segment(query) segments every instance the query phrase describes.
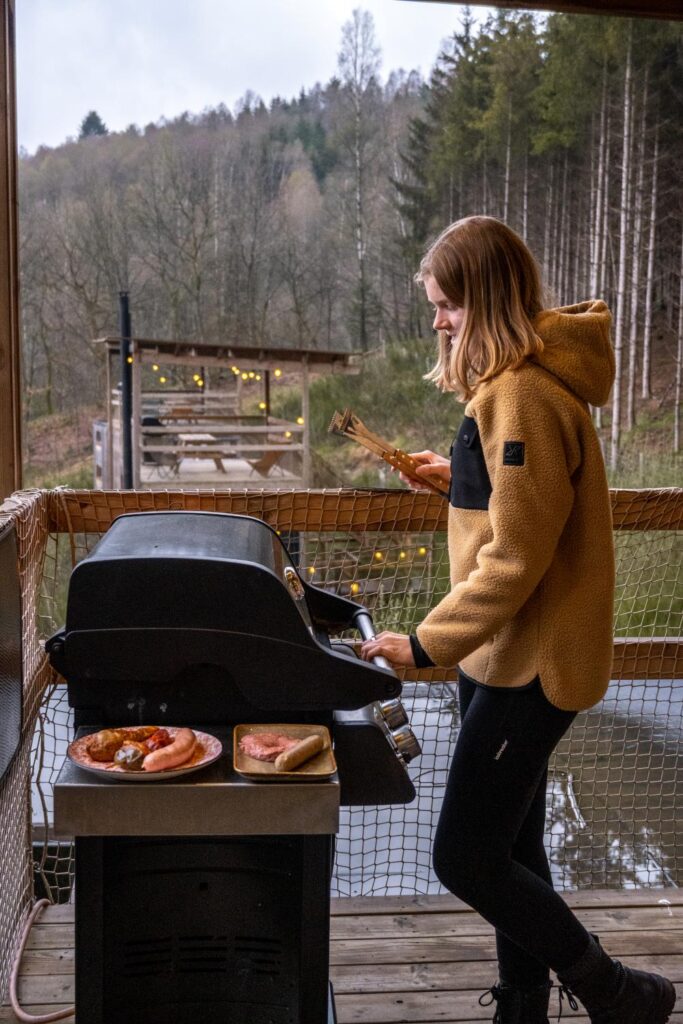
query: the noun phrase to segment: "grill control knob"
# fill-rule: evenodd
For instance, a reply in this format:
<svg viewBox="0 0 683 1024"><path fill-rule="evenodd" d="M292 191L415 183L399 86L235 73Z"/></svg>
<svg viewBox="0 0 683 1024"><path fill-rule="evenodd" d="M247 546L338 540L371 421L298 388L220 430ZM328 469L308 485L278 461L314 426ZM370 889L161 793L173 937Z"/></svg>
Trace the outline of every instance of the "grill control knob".
<svg viewBox="0 0 683 1024"><path fill-rule="evenodd" d="M396 745L398 751L401 755L407 764L412 760L420 755L421 751L420 745L412 730L408 725L405 725L391 733L392 737Z"/></svg>
<svg viewBox="0 0 683 1024"><path fill-rule="evenodd" d="M408 724L409 719L404 707L399 699L395 699L384 701L379 703L379 710L390 729L398 729L403 726Z"/></svg>

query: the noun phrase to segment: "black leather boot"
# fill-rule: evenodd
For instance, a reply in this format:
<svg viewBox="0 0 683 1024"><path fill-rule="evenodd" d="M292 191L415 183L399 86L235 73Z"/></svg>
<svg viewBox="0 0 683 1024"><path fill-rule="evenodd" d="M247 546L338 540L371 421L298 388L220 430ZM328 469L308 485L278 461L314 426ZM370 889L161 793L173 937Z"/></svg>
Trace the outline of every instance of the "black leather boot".
<svg viewBox="0 0 683 1024"><path fill-rule="evenodd" d="M479 1004L483 1006L490 1006L495 1000L497 1004L493 1019L493 1024L548 1024L548 1010L550 993L552 982L548 982L530 989L522 989L501 982L490 989L479 998ZM485 1002L486 996L490 996L489 1000Z"/></svg>
<svg viewBox="0 0 683 1024"><path fill-rule="evenodd" d="M675 1005L676 993L673 984L661 975L632 969L609 957L601 947L597 936L591 935L591 940L587 949L580 959L568 970L558 976L560 983L560 1013L564 994L568 997L572 1009L578 1008L573 997L579 998L588 1012L592 1024L666 1024Z"/></svg>

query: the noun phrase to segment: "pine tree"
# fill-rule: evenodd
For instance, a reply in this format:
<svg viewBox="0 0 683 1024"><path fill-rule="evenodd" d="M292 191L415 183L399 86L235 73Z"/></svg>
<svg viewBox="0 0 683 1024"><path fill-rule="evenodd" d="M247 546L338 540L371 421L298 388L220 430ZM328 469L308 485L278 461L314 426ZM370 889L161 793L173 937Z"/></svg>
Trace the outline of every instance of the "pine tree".
<svg viewBox="0 0 683 1024"><path fill-rule="evenodd" d="M108 130L105 124L99 115L95 110L91 110L84 118L81 123L79 133L79 140L94 136L104 136L108 134Z"/></svg>

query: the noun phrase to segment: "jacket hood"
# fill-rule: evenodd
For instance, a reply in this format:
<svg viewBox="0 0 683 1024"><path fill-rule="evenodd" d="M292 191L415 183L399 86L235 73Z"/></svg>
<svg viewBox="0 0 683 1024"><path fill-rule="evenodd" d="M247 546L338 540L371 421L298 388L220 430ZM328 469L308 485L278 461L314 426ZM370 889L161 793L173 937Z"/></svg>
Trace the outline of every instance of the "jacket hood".
<svg viewBox="0 0 683 1024"><path fill-rule="evenodd" d="M610 338L611 313L603 300L589 300L577 304L543 311L534 319L533 326L545 345L544 351L532 357L532 361L536 362L556 377L582 400L594 406L604 406L609 397L615 374L614 352Z"/></svg>

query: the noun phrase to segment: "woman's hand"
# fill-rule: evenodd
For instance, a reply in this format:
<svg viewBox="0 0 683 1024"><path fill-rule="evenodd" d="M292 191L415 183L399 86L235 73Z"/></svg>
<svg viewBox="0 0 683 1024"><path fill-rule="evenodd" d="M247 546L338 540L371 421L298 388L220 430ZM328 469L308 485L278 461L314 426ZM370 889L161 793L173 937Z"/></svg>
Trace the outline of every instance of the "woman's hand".
<svg viewBox="0 0 683 1024"><path fill-rule="evenodd" d="M415 667L410 639L407 635L384 631L372 639L364 642L361 646L361 659L369 661L378 656L384 656L392 666L406 666Z"/></svg>
<svg viewBox="0 0 683 1024"><path fill-rule="evenodd" d="M451 467L450 460L429 450L409 454L418 464L415 471L416 476L420 478L436 477L449 484L451 479ZM414 477L409 477L401 472L400 479L412 489L417 490L423 489Z"/></svg>

